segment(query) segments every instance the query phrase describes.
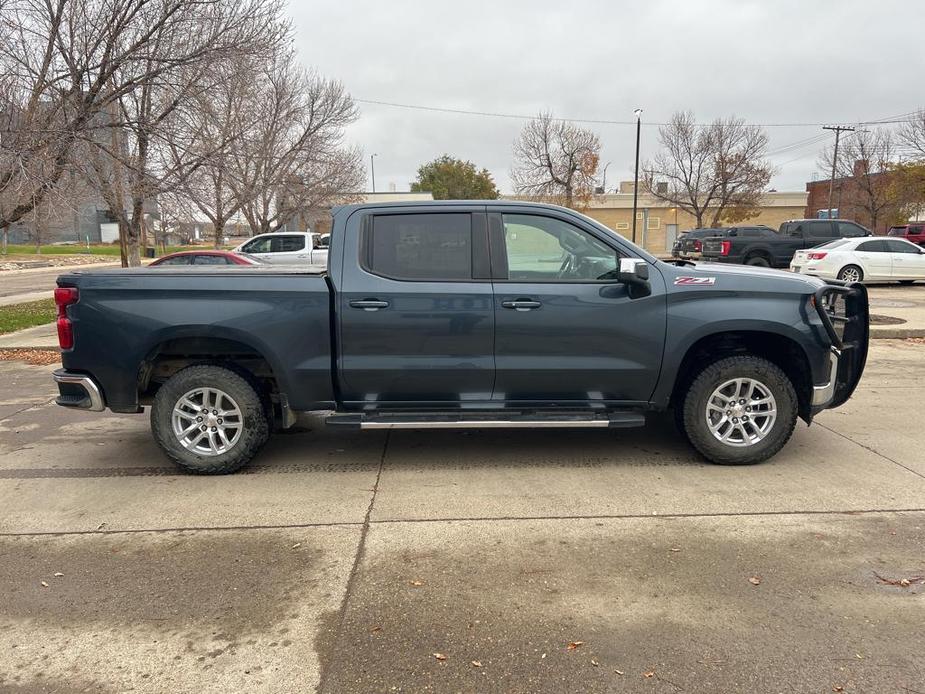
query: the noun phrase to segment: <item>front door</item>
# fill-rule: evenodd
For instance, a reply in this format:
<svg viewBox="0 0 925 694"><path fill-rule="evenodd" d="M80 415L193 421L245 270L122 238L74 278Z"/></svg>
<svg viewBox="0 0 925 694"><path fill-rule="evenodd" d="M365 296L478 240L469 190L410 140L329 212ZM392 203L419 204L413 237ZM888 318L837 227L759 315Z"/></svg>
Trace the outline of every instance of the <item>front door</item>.
<svg viewBox="0 0 925 694"><path fill-rule="evenodd" d="M906 241L894 239L885 239L884 243L889 247L892 263L892 278L899 279L920 280L925 278L925 255L919 247Z"/></svg>
<svg viewBox="0 0 925 694"><path fill-rule="evenodd" d="M485 206L459 206L437 213L404 208L356 211L347 221L342 280L337 307L339 322L339 368L342 400L350 407L366 404L439 406L457 402L490 401L494 376L492 288L489 273Z"/></svg>
<svg viewBox="0 0 925 694"><path fill-rule="evenodd" d="M625 286L615 280L620 257L629 257L629 249L619 250L620 244L606 232L565 213L517 208L517 212L488 209L494 282L495 342L495 401L552 401L579 406L597 402L647 402L656 384L662 356L666 318L665 287L660 274L653 266L651 274L652 295L631 300Z"/></svg>

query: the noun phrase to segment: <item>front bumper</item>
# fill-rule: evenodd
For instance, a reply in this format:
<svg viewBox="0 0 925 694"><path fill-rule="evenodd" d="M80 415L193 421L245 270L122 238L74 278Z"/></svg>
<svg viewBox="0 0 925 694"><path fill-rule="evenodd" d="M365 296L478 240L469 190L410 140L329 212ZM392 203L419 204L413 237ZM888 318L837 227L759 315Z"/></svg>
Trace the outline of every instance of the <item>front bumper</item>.
<svg viewBox="0 0 925 694"><path fill-rule="evenodd" d="M826 408L838 407L850 398L859 382L865 368L869 341L869 305L866 287L859 283L848 285L839 282L831 281L816 291L814 298L816 310L831 345L829 382L813 386L812 407L814 413Z"/></svg>
<svg viewBox="0 0 925 694"><path fill-rule="evenodd" d="M56 404L65 407L90 411L99 412L105 410L105 400L99 386L91 377L84 374L70 372L64 369L59 369L53 372L53 378L59 389L59 395L56 399Z"/></svg>

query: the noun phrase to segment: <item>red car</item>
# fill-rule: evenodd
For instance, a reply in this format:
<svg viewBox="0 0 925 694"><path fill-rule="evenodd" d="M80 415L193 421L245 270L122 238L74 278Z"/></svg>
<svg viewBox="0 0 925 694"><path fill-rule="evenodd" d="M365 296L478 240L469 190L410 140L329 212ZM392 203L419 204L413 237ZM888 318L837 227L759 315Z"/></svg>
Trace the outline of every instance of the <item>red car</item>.
<svg viewBox="0 0 925 694"><path fill-rule="evenodd" d="M170 266L205 265L240 265L245 266L262 264L257 260L244 254L239 254L222 250L195 250L191 251L182 251L166 255L149 264L149 267Z"/></svg>
<svg viewBox="0 0 925 694"><path fill-rule="evenodd" d="M925 246L925 222L909 222L908 224L891 226L888 232L889 236L900 237L918 245Z"/></svg>

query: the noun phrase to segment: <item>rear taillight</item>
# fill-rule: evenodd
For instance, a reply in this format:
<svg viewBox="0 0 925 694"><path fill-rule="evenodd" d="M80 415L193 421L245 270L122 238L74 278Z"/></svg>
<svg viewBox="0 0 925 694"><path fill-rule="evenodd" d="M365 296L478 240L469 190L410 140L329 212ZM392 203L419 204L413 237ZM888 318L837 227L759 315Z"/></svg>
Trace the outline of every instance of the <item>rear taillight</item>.
<svg viewBox="0 0 925 694"><path fill-rule="evenodd" d="M62 350L72 349L74 345L74 339L73 326L67 314L67 306L77 303L79 299L79 289L72 287L57 287L54 292L54 297L57 308L57 318L56 322L59 342L59 345Z"/></svg>
<svg viewBox="0 0 925 694"><path fill-rule="evenodd" d="M721 245L720 256L728 256L731 250L732 243L731 240L722 240Z"/></svg>
<svg viewBox="0 0 925 694"><path fill-rule="evenodd" d="M810 252L807 256L809 260L822 260L827 256L827 252Z"/></svg>
<svg viewBox="0 0 925 694"><path fill-rule="evenodd" d="M693 243L694 251L697 252L701 252L702 250L702 242L699 240L694 240Z"/></svg>

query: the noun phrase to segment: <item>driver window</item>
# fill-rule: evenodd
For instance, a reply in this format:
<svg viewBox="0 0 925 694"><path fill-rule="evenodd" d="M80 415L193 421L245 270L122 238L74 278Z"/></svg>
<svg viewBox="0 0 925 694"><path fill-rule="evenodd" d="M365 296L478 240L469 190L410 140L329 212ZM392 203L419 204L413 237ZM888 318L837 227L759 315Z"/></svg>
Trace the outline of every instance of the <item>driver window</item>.
<svg viewBox="0 0 925 694"><path fill-rule="evenodd" d="M504 214L503 221L509 281L578 282L613 280L617 277L618 252L578 227L554 218L535 215L514 215Z"/></svg>
<svg viewBox="0 0 925 694"><path fill-rule="evenodd" d="M259 238L249 242L242 248L242 252L247 253L266 253L270 252L271 238L264 236L266 237Z"/></svg>

